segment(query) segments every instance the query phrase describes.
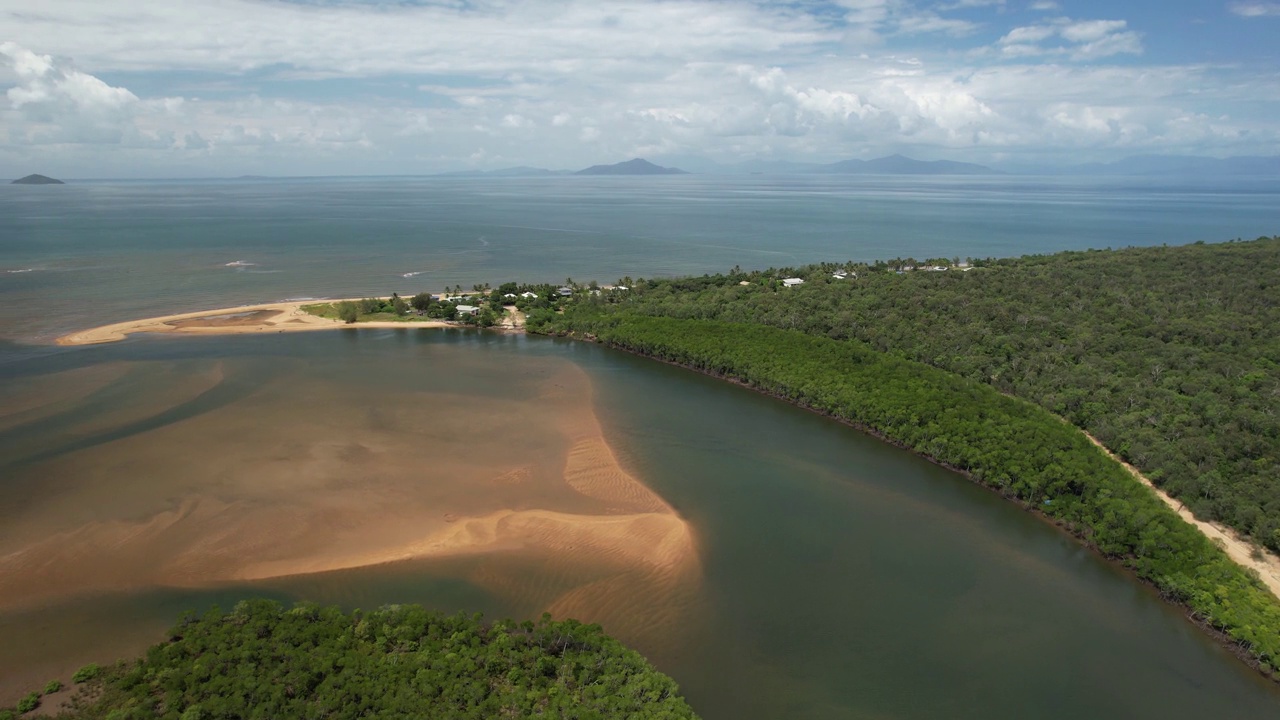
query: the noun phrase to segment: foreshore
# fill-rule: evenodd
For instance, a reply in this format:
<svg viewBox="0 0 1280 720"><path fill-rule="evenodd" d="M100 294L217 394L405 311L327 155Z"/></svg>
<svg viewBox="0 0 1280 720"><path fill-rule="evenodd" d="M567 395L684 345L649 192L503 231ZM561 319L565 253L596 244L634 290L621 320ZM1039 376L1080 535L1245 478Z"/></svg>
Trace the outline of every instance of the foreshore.
<svg viewBox="0 0 1280 720"><path fill-rule="evenodd" d="M274 333L326 330L348 327L381 328L435 328L452 327L452 323L439 320L372 321L349 324L336 319L324 318L306 312L302 307L322 303L343 301L339 300L308 300L258 304L183 313L121 322L73 332L58 338L56 344L66 346L98 344L119 341L134 333L221 335Z"/></svg>

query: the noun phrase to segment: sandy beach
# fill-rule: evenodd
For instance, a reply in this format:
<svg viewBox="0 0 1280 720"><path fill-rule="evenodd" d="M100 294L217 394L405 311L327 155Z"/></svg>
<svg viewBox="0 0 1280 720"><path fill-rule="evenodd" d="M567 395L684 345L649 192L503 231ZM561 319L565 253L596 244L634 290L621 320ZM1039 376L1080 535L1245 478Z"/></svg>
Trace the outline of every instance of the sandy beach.
<svg viewBox="0 0 1280 720"><path fill-rule="evenodd" d="M437 320L420 320L363 322L353 325L336 320L315 316L303 310L304 306L343 300L307 300L251 305L175 314L116 323L70 333L57 339L59 345L85 345L115 342L135 333L150 333L215 335L275 333L338 329L346 327L376 328L435 327L450 327L449 323Z"/></svg>

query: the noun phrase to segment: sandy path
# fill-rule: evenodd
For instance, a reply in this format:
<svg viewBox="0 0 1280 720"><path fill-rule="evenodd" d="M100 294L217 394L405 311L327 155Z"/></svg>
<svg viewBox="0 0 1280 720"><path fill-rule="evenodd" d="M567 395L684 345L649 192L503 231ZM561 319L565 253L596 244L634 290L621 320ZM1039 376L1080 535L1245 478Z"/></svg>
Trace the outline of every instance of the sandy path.
<svg viewBox="0 0 1280 720"><path fill-rule="evenodd" d="M1280 558L1263 548L1258 547L1240 536L1232 529L1215 523L1199 520L1180 502L1157 487L1137 469L1113 453L1094 437L1086 432L1086 437L1110 457L1122 465L1136 478L1155 493L1157 497L1186 521L1197 528L1219 546L1238 564L1246 568L1256 571L1262 582L1276 597L1280 599ZM1260 551L1261 557L1255 557Z"/></svg>
<svg viewBox="0 0 1280 720"><path fill-rule="evenodd" d="M122 322L70 333L57 339L58 345L83 345L105 343L118 341L133 333L173 333L210 335L276 333L321 330L349 327L371 328L448 327L448 323L434 320L393 322L363 322L353 325L337 320L319 317L301 310L303 306L327 302L341 302L341 300L309 300L260 304L185 313Z"/></svg>

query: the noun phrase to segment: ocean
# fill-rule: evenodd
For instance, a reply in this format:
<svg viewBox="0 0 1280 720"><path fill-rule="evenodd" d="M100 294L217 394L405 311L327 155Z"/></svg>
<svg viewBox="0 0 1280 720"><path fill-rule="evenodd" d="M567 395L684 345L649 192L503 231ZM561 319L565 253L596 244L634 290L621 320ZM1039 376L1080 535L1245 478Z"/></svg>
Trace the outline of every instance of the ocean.
<svg viewBox="0 0 1280 720"><path fill-rule="evenodd" d="M388 294L515 280L601 280L787 266L822 260L992 256L1252 237L1280 229L1280 183L1209 187L1013 178L692 178L445 179L407 178L85 184L0 188L0 632L0 703L91 661L108 662L156 643L179 613L259 595L364 608L402 601L523 619L547 610L600 623L674 677L704 718L1267 717L1280 709L1280 692L1124 572L1079 547L1072 539L961 477L839 424L725 383L580 342L465 330L379 329L235 337L141 336L99 347L56 347L48 343L69 330L145 316L287 298Z"/></svg>
<svg viewBox="0 0 1280 720"><path fill-rule="evenodd" d="M1148 180L972 177L704 176L635 177L560 177L525 179L385 178L162 182L97 182L59 186L2 186L0 194L0 338L42 342L71 329L176 311L304 297L402 294L510 280L560 282L700 274L742 268L787 267L811 262L903 258L1008 256L1096 248L1220 241L1280 233L1280 181L1241 181L1233 185L1171 186Z"/></svg>

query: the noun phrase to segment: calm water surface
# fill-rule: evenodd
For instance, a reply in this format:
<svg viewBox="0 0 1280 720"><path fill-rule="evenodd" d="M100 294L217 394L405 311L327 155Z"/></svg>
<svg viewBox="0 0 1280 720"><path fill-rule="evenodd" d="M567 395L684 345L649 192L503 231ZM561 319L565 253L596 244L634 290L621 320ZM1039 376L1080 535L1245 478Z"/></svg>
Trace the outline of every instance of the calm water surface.
<svg viewBox="0 0 1280 720"><path fill-rule="evenodd" d="M255 182L108 182L52 186L0 186L0 301L0 337L47 338L69 330L143 315L299 297L404 294L513 279L544 282L651 277L797 265L811 262L900 258L1007 256L1078 249L1228 240L1280 233L1280 179L1198 187L1174 187L1123 179L685 176L648 178L556 178L483 180L446 178L332 179Z"/></svg>
<svg viewBox="0 0 1280 720"><path fill-rule="evenodd" d="M51 507L87 522L119 515L113 497L150 493L179 505L193 490L129 454L196 435L195 455L275 453L280 429L318 422L312 401L323 397L327 419L377 429L412 391L450 399L429 439L472 443L468 425L449 420L502 402L512 416L537 418L544 368L574 368L589 381L594 412L619 464L654 489L693 527L699 564L692 601L653 626L623 622L613 629L675 677L705 718L1273 717L1280 713L1280 694L1132 579L1052 529L960 477L817 416L707 378L588 345L480 333L370 330L233 338L140 338L109 346L63 349L31 344L76 328L165 312L296 297L406 292L505 280L618 279L841 259L1001 255L1273 235L1280 226L1276 184L1181 188L1017 179L691 178L637 181L400 179L178 184L116 183L0 190L0 336L22 342L0 344L0 542L11 541L26 521ZM583 579L517 554L389 564L272 580L64 595L0 612L0 688L41 685L61 668L129 653L155 640L180 611L262 594L363 607L398 601L520 617L537 616L547 595ZM482 439L514 454L543 452L498 427Z"/></svg>

